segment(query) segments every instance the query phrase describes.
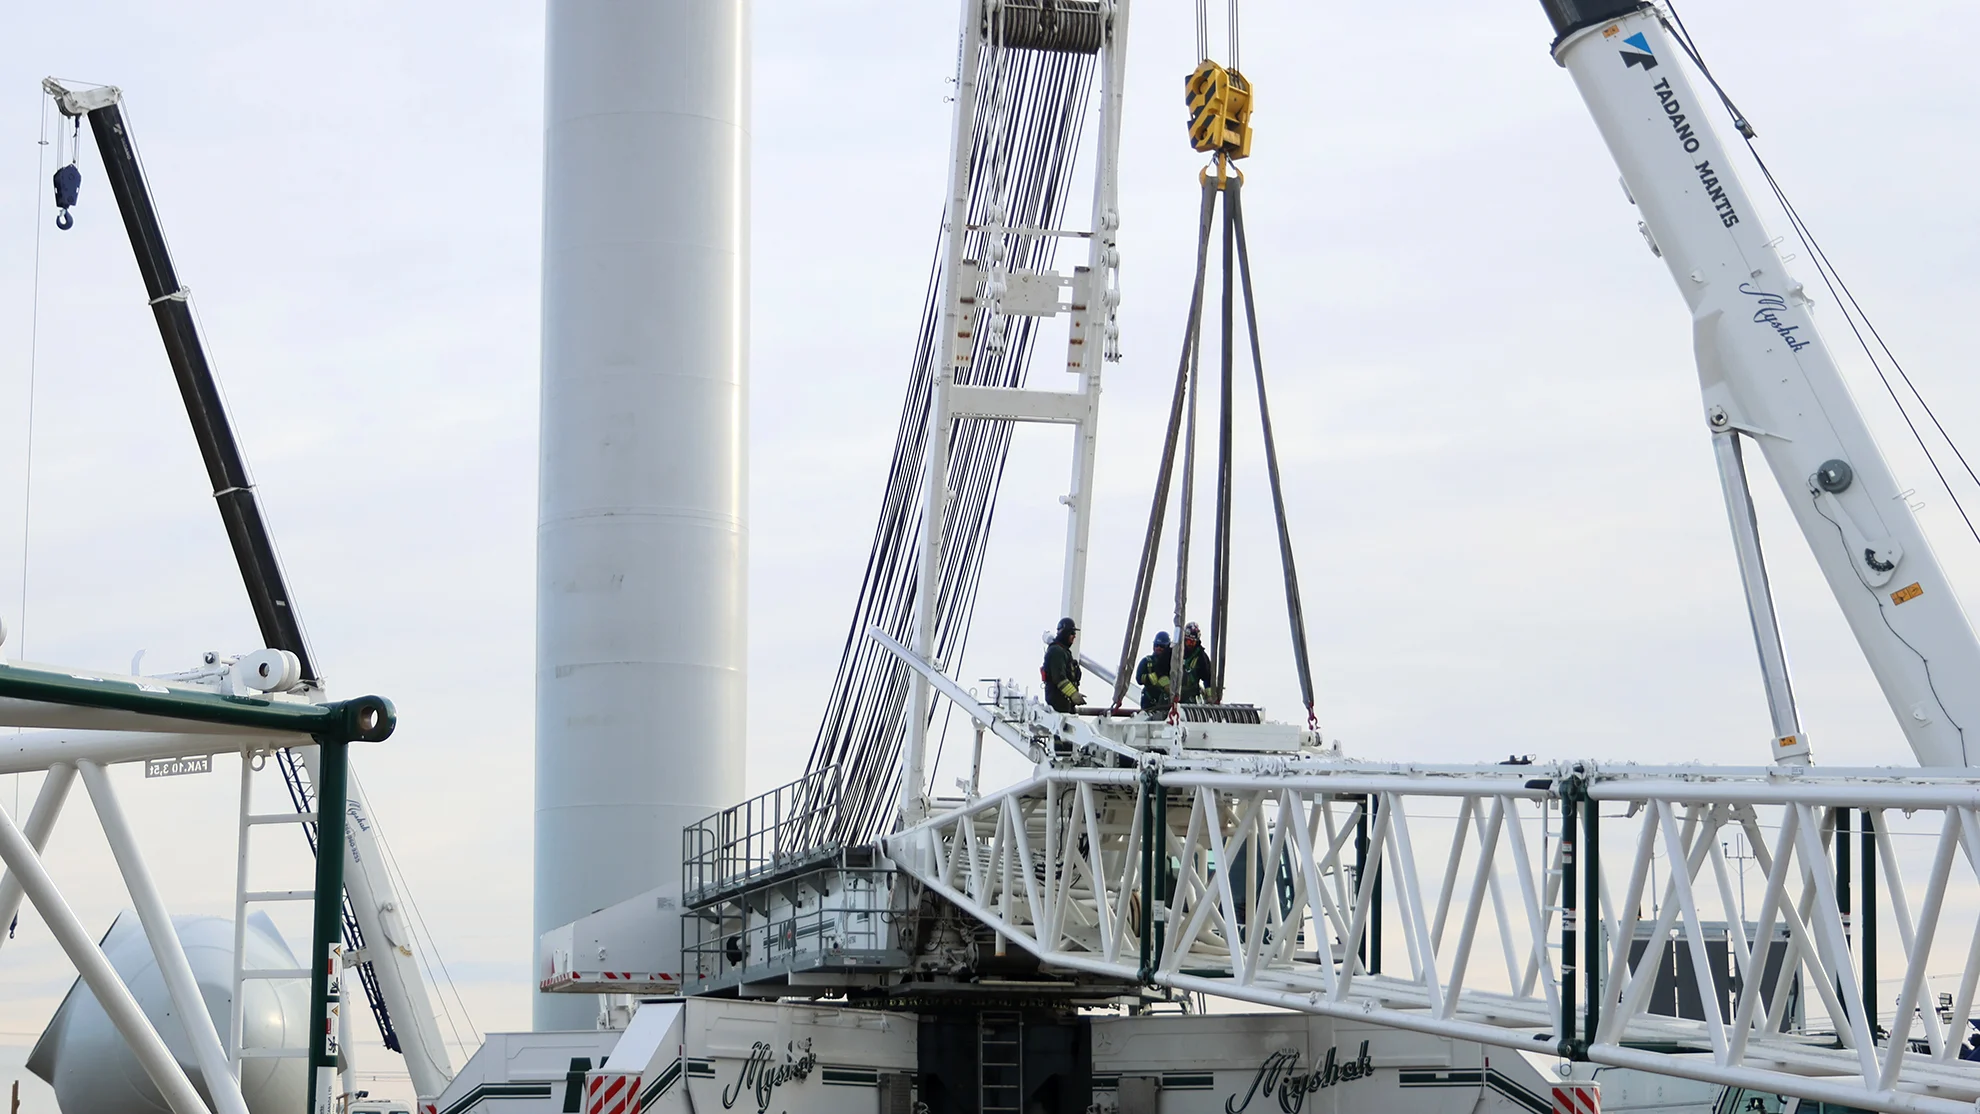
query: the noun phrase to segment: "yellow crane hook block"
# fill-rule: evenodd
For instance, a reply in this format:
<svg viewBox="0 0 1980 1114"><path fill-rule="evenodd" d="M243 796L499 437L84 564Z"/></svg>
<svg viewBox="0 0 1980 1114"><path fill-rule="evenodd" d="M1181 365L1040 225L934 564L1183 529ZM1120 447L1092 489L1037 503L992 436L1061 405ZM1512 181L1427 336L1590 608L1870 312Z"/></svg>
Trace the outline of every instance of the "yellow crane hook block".
<svg viewBox="0 0 1980 1114"><path fill-rule="evenodd" d="M1186 99L1189 109L1188 127L1192 146L1195 150L1208 153L1221 152L1233 159L1248 157L1251 141L1250 117L1253 91L1243 75L1206 59L1186 80Z"/></svg>

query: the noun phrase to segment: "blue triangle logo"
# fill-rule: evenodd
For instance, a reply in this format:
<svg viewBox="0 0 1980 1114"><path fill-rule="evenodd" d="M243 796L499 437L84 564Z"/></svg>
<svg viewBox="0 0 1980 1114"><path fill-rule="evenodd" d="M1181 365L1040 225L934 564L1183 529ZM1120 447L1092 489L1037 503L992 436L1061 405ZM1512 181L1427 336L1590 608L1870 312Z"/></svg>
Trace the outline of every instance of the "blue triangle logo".
<svg viewBox="0 0 1980 1114"><path fill-rule="evenodd" d="M1658 63L1654 53L1648 45L1646 35L1640 32L1623 40L1624 45L1631 49L1619 50L1619 55L1626 68L1640 68L1647 72L1657 67Z"/></svg>

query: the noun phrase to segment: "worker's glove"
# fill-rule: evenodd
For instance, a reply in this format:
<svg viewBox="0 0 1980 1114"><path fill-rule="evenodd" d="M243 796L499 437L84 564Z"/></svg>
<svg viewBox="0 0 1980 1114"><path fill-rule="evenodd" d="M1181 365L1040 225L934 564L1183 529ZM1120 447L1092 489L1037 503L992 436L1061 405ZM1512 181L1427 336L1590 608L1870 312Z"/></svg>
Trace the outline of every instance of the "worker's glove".
<svg viewBox="0 0 1980 1114"><path fill-rule="evenodd" d="M1072 702L1075 706L1084 706L1088 704L1088 699L1083 693L1075 692L1071 698Z"/></svg>

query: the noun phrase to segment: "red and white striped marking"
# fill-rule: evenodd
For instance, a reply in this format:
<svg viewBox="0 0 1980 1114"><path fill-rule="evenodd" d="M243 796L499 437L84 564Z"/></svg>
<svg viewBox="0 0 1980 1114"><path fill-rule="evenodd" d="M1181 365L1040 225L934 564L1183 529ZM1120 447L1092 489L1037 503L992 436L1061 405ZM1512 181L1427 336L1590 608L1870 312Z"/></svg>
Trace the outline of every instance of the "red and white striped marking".
<svg viewBox="0 0 1980 1114"><path fill-rule="evenodd" d="M641 1078L637 1073L630 1074L609 1072L592 1072L587 1082L586 1114L638 1114L638 1094Z"/></svg>
<svg viewBox="0 0 1980 1114"><path fill-rule="evenodd" d="M1601 1114L1599 1085L1591 1081L1565 1081L1555 1085L1553 1089L1553 1114Z"/></svg>

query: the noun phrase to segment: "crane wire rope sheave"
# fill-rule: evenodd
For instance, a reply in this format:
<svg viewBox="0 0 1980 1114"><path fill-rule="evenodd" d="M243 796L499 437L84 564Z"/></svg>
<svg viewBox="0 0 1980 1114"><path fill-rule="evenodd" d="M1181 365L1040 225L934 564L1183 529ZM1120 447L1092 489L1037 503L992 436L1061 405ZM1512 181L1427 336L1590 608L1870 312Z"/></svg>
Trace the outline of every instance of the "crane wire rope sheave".
<svg viewBox="0 0 1980 1114"><path fill-rule="evenodd" d="M78 93L51 77L42 86L60 111L74 120L77 138L83 116L88 117L147 290L148 300L165 346L264 645L295 655L301 691L322 690L305 633L289 592L277 549L263 519L249 473L201 339L202 330L188 288L179 281L141 160L132 140L120 91L100 86ZM338 903L337 922L346 952L365 956L355 967L385 1048L406 1055L348 887ZM285 787L297 813L315 813L317 795L302 755L287 747L276 752ZM70 161L53 179L60 229L71 229L81 181L73 147ZM312 855L319 856L319 822L300 823ZM444 1048L424 1050L444 1060Z"/></svg>
<svg viewBox="0 0 1980 1114"><path fill-rule="evenodd" d="M1172 655L1179 654L1183 627L1187 622L1188 580L1205 287L1213 222L1222 198L1218 439L1215 490L1210 651L1215 674L1210 686L1218 699L1223 696L1229 659L1235 385L1234 369L1235 295L1240 288L1276 527L1294 659L1309 726L1318 724L1306 631L1264 374L1255 298L1241 198L1244 176L1232 163L1250 154L1252 89L1237 69L1237 4L1230 3L1230 68L1207 58L1207 4L1198 0L1199 48L1206 56L1185 82L1192 148L1213 155L1214 165L1199 173L1201 192L1193 284L1165 438L1114 686L1112 708L1121 707L1146 623L1180 439L1183 472L1180 504Z"/></svg>

